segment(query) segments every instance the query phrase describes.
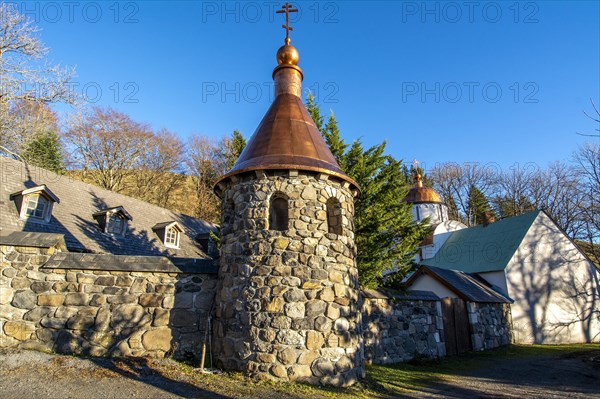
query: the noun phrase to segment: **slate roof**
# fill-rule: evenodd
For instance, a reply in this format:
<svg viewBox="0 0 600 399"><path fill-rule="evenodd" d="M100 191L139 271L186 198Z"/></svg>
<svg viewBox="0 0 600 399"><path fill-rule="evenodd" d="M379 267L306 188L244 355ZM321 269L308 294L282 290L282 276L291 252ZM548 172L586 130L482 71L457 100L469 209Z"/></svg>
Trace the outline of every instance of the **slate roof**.
<svg viewBox="0 0 600 399"><path fill-rule="evenodd" d="M159 207L140 200L116 193L64 176L5 157L0 156L0 230L4 236L9 236L11 232L16 231L63 234L68 251L82 252L105 253L119 255L173 256L187 258L208 258L201 245L194 240L197 236L217 229L217 225ZM40 185L45 185L60 199L60 203L54 203L51 221L45 223L19 219L19 211L14 201L9 198L11 194ZM94 213L119 206L123 207L133 218L127 222L128 228L124 236L114 236L103 232L93 217ZM166 248L161 239L151 227L167 221L177 221L184 231L181 235L179 249Z"/></svg>
<svg viewBox="0 0 600 399"><path fill-rule="evenodd" d="M453 232L433 258L423 260L420 264L449 270L459 270L469 273L477 273L503 270L508 264L535 220L541 211L537 210L491 223L486 226L480 225Z"/></svg>
<svg viewBox="0 0 600 399"><path fill-rule="evenodd" d="M469 302L492 303L512 303L513 300L494 290L492 286L483 279L475 274L471 274L460 271L443 269L427 266L421 266L409 279L405 284L409 287L421 276L425 274L430 276L445 286L452 291L459 297Z"/></svg>

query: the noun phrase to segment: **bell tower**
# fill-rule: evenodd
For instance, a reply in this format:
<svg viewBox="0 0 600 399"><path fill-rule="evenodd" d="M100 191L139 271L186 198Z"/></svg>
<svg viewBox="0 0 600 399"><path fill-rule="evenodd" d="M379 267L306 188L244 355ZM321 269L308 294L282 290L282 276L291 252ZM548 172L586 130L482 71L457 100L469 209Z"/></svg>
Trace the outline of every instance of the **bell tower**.
<svg viewBox="0 0 600 399"><path fill-rule="evenodd" d="M280 11L286 13L286 39L277 52L277 64L272 75L275 82L275 99L232 169L217 181L214 192L222 199L221 248L215 327L218 356L225 368L244 371L258 378L299 381L340 386L350 385L364 374L356 249L354 237L354 198L359 195L359 185L341 170L307 111L301 99L303 73L298 65L299 53L291 44L288 14L295 11L287 2Z"/></svg>

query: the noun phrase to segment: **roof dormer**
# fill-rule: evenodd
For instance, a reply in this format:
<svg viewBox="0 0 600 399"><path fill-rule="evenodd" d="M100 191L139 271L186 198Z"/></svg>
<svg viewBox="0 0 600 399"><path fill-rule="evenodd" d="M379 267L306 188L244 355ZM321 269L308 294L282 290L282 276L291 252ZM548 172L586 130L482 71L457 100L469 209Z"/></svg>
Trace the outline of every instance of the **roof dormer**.
<svg viewBox="0 0 600 399"><path fill-rule="evenodd" d="M120 236L124 235L127 230L127 221L132 219L131 215L121 206L117 206L96 212L92 215L99 224L101 230L106 233L113 235Z"/></svg>
<svg viewBox="0 0 600 399"><path fill-rule="evenodd" d="M55 203L60 203L59 198L45 185L40 185L11 194L9 198L14 201L20 215L20 219L23 220L45 223L49 222L51 218L53 205Z"/></svg>
<svg viewBox="0 0 600 399"><path fill-rule="evenodd" d="M165 222L159 223L152 227L152 229L159 237L162 241L164 245L168 248L178 249L180 245L180 237L183 229L179 223L175 221Z"/></svg>

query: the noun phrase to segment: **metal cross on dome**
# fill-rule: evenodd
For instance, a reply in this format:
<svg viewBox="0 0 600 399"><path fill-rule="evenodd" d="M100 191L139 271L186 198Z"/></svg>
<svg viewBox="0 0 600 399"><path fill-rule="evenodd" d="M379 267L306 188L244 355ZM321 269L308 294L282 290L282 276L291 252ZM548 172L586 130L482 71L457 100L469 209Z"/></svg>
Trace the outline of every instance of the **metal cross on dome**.
<svg viewBox="0 0 600 399"><path fill-rule="evenodd" d="M283 27L282 28L286 29L286 41L290 40L289 39L289 31L294 29L289 25L289 13L292 12L298 12L298 8L290 8L293 6L287 2L283 5L281 10L276 10L276 13L285 13L286 15L286 24L281 26Z"/></svg>

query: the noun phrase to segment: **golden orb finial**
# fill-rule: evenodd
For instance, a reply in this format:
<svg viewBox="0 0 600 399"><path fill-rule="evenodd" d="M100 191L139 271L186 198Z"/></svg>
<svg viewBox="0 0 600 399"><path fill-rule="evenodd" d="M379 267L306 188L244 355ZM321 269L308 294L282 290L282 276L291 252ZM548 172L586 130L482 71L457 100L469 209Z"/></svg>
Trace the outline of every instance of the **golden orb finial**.
<svg viewBox="0 0 600 399"><path fill-rule="evenodd" d="M299 54L297 49L293 46L289 44L290 42L289 38L286 38L286 42L284 46L280 47L277 52L276 58L279 65L283 64L294 65L298 65L299 59Z"/></svg>

